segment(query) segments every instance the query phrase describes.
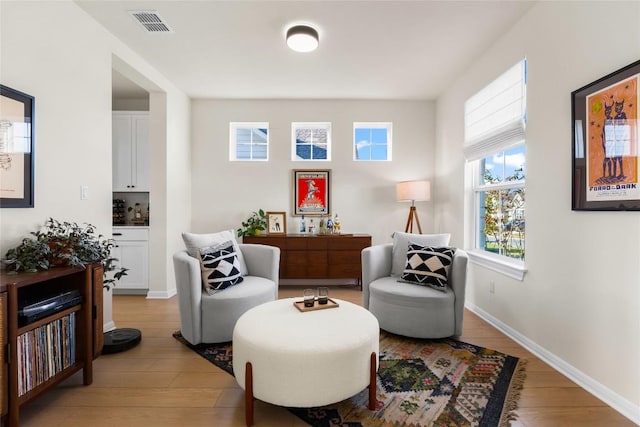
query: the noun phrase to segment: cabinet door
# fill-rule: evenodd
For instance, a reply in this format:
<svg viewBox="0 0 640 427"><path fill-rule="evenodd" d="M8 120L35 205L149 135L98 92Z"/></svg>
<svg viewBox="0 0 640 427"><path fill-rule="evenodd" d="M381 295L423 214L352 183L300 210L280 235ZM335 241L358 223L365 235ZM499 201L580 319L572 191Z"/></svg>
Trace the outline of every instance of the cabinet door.
<svg viewBox="0 0 640 427"><path fill-rule="evenodd" d="M149 118L147 113L115 112L112 117L112 128L113 150L112 156L113 176L113 191L123 192L132 191L149 191Z"/></svg>
<svg viewBox="0 0 640 427"><path fill-rule="evenodd" d="M118 259L117 266L127 268L127 275L123 276L115 285L115 289L148 289L148 241L116 241L116 245L113 249L113 256Z"/></svg>
<svg viewBox="0 0 640 427"><path fill-rule="evenodd" d="M132 191L149 191L149 119L147 115L134 115L132 121L133 143L132 152L135 156L135 161L132 165Z"/></svg>
<svg viewBox="0 0 640 427"><path fill-rule="evenodd" d="M132 163L133 159L132 146L132 131L131 133L132 119L130 115L114 114L112 118L112 138L113 142L112 163L112 181L113 191L131 191L130 187L132 180Z"/></svg>

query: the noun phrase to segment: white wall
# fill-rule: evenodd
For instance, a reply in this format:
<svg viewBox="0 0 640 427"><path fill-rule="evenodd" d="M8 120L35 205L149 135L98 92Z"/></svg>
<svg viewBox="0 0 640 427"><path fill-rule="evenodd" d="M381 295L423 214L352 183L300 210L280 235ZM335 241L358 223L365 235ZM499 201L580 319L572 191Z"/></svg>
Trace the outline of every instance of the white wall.
<svg viewBox="0 0 640 427"><path fill-rule="evenodd" d="M464 229L465 219L470 219L471 204L461 191L465 183L462 153L465 100L524 56L528 61L527 114L527 222L526 265L529 271L521 283L476 265L471 266L468 305L514 333L628 417L640 423L640 266L640 214L636 212L575 212L571 210L571 92L640 58L640 2L540 2L528 12L517 26L503 36L437 100L437 184L439 205L437 224L454 232L454 240L472 245L472 235ZM495 295L489 292L489 281L495 281Z"/></svg>
<svg viewBox="0 0 640 427"><path fill-rule="evenodd" d="M1 75L3 84L35 96L35 207L31 209L1 209L0 214L0 252L3 256L8 249L19 244L20 239L42 226L48 217L69 221L94 224L102 235L111 235L111 121L109 117L111 105L111 58L100 46L107 42L105 35L95 31L95 24L72 3L50 3L26 4L2 2L1 6ZM111 293L105 293L105 323L111 322ZM80 185L88 185L88 200L80 200Z"/></svg>
<svg viewBox="0 0 640 427"><path fill-rule="evenodd" d="M172 138L172 150L188 147L188 99L127 47L103 28L71 1L12 2L2 1L0 5L0 75L3 84L35 96L35 207L28 209L0 209L0 255L4 253L43 224L48 217L82 223L93 223L103 235L111 236L112 163L111 158L111 79L113 60L112 54L116 54L148 79L156 90L167 93L166 115L170 113L171 131L166 134ZM166 261L177 247L166 244L166 233L162 233L161 285L166 288L174 285L172 268ZM112 328L111 293L105 293L105 328ZM180 224L158 223L162 228L169 230L182 229L188 226L188 219L179 218ZM166 172L157 169L152 187L167 188L157 183L166 181ZM89 186L88 200L80 200L80 185ZM158 209L162 211L169 194L158 194ZM167 150L166 139L154 142L159 150ZM179 166L188 172L188 161ZM173 190L182 193L188 191L183 188Z"/></svg>
<svg viewBox="0 0 640 427"><path fill-rule="evenodd" d="M395 202L395 185L396 181L433 178L434 166L434 102L398 101L251 100L193 100L192 105L192 166L193 232L210 232L225 229L237 229L253 210L287 211L287 228L289 232L298 232L299 217L292 217L292 169L331 169L331 212L339 214L345 233L366 233L372 235L374 243L388 242L392 231L404 230L410 204ZM268 162L229 162L229 125L230 121L268 121L270 129L270 150ZM327 121L332 123L332 161L326 162L291 161L291 121ZM393 162L354 162L352 151L353 121L393 121ZM416 203L424 232L433 230L432 202Z"/></svg>

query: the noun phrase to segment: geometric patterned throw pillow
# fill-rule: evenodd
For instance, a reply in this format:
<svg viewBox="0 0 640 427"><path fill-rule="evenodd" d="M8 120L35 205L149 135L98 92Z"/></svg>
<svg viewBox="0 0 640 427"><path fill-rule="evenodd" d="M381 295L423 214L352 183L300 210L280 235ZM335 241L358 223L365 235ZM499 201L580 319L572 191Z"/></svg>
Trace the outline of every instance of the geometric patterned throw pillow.
<svg viewBox="0 0 640 427"><path fill-rule="evenodd" d="M405 268L401 277L401 281L425 286L429 286L440 291L445 291L447 286L449 271L456 249L448 247L437 247L423 246L410 242L407 252L407 260Z"/></svg>
<svg viewBox="0 0 640 427"><path fill-rule="evenodd" d="M227 241L215 246L212 246L199 249L198 253L201 266L201 271L203 283L203 290L210 295L216 292L244 281L240 271L240 264L232 241Z"/></svg>

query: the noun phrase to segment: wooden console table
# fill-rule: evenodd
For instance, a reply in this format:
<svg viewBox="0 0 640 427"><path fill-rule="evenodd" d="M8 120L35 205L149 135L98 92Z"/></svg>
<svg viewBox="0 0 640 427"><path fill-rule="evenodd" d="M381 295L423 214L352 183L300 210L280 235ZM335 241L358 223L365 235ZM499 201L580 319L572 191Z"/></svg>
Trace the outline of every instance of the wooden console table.
<svg viewBox="0 0 640 427"><path fill-rule="evenodd" d="M361 255L362 249L371 246L371 236L363 234L308 235L300 234L287 234L285 235L270 235L248 236L243 237L243 243L263 244L277 247L281 249L280 264L280 279L356 279L361 287L362 278Z"/></svg>

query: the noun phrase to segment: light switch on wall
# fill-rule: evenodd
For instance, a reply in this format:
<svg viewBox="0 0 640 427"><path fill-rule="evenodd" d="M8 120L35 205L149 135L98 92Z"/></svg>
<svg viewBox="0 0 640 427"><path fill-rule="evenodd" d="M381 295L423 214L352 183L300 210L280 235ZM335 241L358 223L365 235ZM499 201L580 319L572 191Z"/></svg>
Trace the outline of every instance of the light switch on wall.
<svg viewBox="0 0 640 427"><path fill-rule="evenodd" d="M88 199L88 186L84 185L82 185L81 188L81 200L85 200Z"/></svg>

